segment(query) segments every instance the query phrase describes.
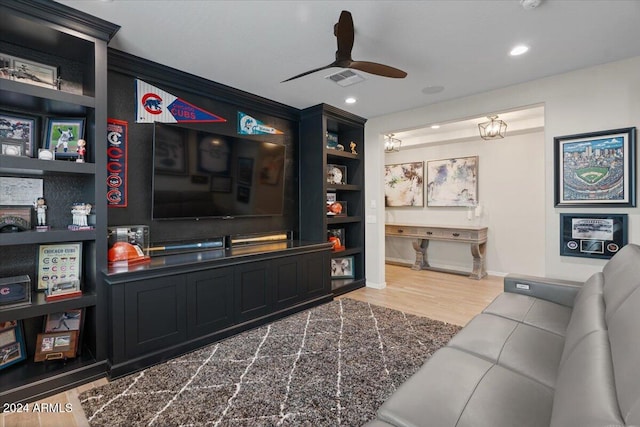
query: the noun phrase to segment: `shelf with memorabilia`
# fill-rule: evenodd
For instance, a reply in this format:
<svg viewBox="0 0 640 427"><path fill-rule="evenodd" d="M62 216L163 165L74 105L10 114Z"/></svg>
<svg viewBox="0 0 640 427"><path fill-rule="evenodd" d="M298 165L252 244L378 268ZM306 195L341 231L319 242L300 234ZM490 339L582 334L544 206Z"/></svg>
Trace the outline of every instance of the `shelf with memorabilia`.
<svg viewBox="0 0 640 427"><path fill-rule="evenodd" d="M0 260L0 278L30 276L31 298L25 304L0 306L0 321L23 324L24 359L3 368L0 389L0 403L15 402L38 399L104 376L106 372L106 332L97 326L106 323L106 299L101 271L107 264L106 152L101 147L106 133L107 111L107 43L120 27L55 2L43 0L7 0L0 3L3 25L0 35L0 144L0 183L3 191L0 203L3 231L0 238L3 256ZM84 329L72 334L42 330L44 321L57 313L66 313L82 309ZM52 257L44 261L43 247L60 252L60 259ZM80 219L90 223L80 231L69 230ZM71 280L75 273L61 271L66 268L74 268L81 278ZM85 214L79 215L72 210L82 203ZM67 265L63 257L73 258L73 264ZM69 247L76 248L70 256Z"/></svg>
<svg viewBox="0 0 640 427"><path fill-rule="evenodd" d="M332 253L332 266L341 270L344 262L349 273L334 275L332 267L332 288L334 295L350 291L365 285L364 268L364 131L365 119L325 104L322 104L303 110L301 119L300 188L304 188L305 196L300 198L300 238L314 240L328 237L329 231L342 229L346 230L346 238L342 245L344 249ZM335 264L336 258L341 262L339 268Z"/></svg>

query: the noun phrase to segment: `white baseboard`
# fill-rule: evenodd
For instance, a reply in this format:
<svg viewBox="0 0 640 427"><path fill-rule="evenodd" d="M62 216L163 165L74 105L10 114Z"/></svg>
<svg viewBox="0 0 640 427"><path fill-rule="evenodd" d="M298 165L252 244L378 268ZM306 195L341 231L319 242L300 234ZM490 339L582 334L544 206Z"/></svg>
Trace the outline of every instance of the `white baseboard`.
<svg viewBox="0 0 640 427"><path fill-rule="evenodd" d="M451 265L445 264L434 263L430 262L430 265L435 268L439 268L448 270L463 271L467 271L471 274L471 271L468 266ZM393 264L400 265L404 265L410 267L414 264L414 260L409 260L398 258L390 257L386 257L384 261ZM509 273L504 272L492 271L487 271L488 275L503 277Z"/></svg>
<svg viewBox="0 0 640 427"><path fill-rule="evenodd" d="M378 283L372 282L369 280L368 279L366 283L366 287L367 287L375 289L382 289L386 288L386 282Z"/></svg>

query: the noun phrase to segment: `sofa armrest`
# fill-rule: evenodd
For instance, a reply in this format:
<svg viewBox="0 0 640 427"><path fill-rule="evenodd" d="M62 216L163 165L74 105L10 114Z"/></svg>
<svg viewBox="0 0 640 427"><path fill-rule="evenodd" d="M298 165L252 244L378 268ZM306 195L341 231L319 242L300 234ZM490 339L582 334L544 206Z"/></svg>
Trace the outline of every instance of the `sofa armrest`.
<svg viewBox="0 0 640 427"><path fill-rule="evenodd" d="M504 279L504 291L509 292L532 296L538 298L566 306L572 307L577 292L581 289L583 282L565 280L513 274L508 274Z"/></svg>

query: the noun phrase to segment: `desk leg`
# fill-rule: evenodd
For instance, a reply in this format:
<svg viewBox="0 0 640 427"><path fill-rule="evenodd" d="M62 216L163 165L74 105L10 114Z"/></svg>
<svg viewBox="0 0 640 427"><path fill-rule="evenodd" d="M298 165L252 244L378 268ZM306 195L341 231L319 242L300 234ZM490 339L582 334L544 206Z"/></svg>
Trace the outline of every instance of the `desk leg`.
<svg viewBox="0 0 640 427"><path fill-rule="evenodd" d="M486 270L485 260L486 246L486 242L478 244L479 243L471 243L471 251L473 258L473 271L469 277L475 279L481 279L487 275Z"/></svg>
<svg viewBox="0 0 640 427"><path fill-rule="evenodd" d="M416 252L416 259L414 265L410 268L413 270L421 270L430 267L427 257L427 250L429 243L429 239L416 239L412 241L413 248Z"/></svg>

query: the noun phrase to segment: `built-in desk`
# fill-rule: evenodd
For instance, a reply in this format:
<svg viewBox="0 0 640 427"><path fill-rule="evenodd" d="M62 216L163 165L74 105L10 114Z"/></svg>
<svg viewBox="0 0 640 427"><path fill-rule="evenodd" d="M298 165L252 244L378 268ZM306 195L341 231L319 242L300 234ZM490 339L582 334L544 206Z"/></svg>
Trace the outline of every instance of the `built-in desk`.
<svg viewBox="0 0 640 427"><path fill-rule="evenodd" d="M474 226L451 226L431 225L401 224L389 223L385 225L385 235L389 237L397 237L413 239L413 247L416 252L416 259L414 264L411 268L415 270L420 270L424 269L451 272L453 273L466 275L470 273L464 271L452 270L431 267L428 262L427 251L430 240L450 241L455 242L466 243L470 245L473 258L473 264L472 271L469 277L475 279L481 279L486 276L485 257L488 227Z"/></svg>

